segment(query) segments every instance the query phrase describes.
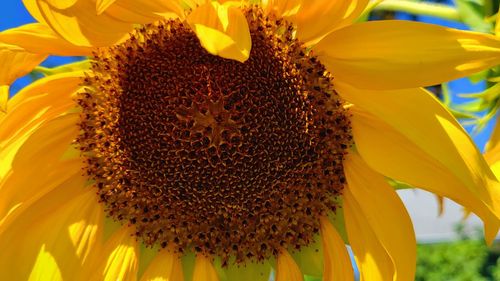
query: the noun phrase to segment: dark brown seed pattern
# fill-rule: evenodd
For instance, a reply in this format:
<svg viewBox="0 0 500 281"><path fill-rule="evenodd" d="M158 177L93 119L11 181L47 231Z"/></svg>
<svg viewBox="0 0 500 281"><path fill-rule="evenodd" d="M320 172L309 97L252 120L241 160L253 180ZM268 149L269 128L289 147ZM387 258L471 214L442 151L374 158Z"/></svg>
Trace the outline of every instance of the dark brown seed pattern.
<svg viewBox="0 0 500 281"><path fill-rule="evenodd" d="M249 60L243 63L208 54L200 45L198 39L186 24L172 20L145 26L133 33L130 39L121 45L98 50L95 54L94 63L85 80L86 89L79 97L82 114L78 142L87 164L86 173L95 183L100 200L111 217L134 226L138 237L147 245L174 246L179 252L192 251L220 257L225 264L231 258L238 263L253 260L261 261L275 255L283 248L294 250L310 244L319 227L319 217L334 209L345 182L342 163L346 152L352 141L347 111L333 87L331 77L322 64L293 37L293 26L283 20L264 15L258 8L249 8L247 14L252 40L252 50Z"/></svg>

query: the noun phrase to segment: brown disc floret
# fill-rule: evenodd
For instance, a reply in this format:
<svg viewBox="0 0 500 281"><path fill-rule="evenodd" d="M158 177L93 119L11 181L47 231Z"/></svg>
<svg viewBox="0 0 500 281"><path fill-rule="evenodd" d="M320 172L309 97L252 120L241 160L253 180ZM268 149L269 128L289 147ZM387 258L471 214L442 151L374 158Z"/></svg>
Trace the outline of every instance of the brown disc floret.
<svg viewBox="0 0 500 281"><path fill-rule="evenodd" d="M86 172L95 183L100 200L111 217L134 226L138 237L147 245L174 245L179 252L193 251L219 257L226 263L232 256L238 264L250 259L262 260L277 254L282 248L297 249L311 243L319 228L319 217L334 210L345 181L342 162L347 149L351 144L350 126L344 104L333 88L330 75L316 58L306 51L293 36L293 27L285 21L264 15L257 7L246 10L252 41L250 58L244 63L211 55L202 47L194 32L184 23L178 20L165 21L145 26L135 31L127 41L120 45L101 49L95 54L93 65L85 80L86 90L80 95L79 102L83 111L80 125L82 132L78 140L87 164Z"/></svg>

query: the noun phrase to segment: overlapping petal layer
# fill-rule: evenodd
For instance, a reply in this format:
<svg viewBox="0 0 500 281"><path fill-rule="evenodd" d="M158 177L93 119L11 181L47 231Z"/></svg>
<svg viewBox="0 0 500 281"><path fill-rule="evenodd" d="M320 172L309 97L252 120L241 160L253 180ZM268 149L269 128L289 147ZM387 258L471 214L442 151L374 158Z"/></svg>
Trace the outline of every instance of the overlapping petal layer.
<svg viewBox="0 0 500 281"><path fill-rule="evenodd" d="M491 67L500 63L500 39L490 35L458 30L435 25L406 21L395 21L376 21L350 25L330 34L314 46L314 50L321 60L337 79L363 89L397 89L429 86L457 78L466 76Z"/></svg>
<svg viewBox="0 0 500 281"><path fill-rule="evenodd" d="M216 2L203 4L197 8L187 17L187 21L198 37L202 46L211 54L218 55L225 58L237 60L243 62L247 60L250 54L251 46L251 39L248 24L245 16L240 9L238 2L227 2L223 4Z"/></svg>
<svg viewBox="0 0 500 281"><path fill-rule="evenodd" d="M93 276L91 280L96 280L111 281L120 280L133 281L137 280L138 260L138 248L136 239L129 227L122 227L109 238L102 247L102 250L98 256L94 257L93 264L94 262Z"/></svg>
<svg viewBox="0 0 500 281"><path fill-rule="evenodd" d="M486 150L484 154L485 158L486 159L497 178L500 178L500 119L497 119L497 121L489 140L486 146Z"/></svg>
<svg viewBox="0 0 500 281"><path fill-rule="evenodd" d="M193 280L206 281L219 281L219 279L217 273L211 260L207 257L201 254L196 256L194 269L193 276Z"/></svg>
<svg viewBox="0 0 500 281"><path fill-rule="evenodd" d="M181 261L177 254L173 252L168 250L163 251L159 252L150 264L145 272L141 277L141 281L183 281L184 279Z"/></svg>
<svg viewBox="0 0 500 281"><path fill-rule="evenodd" d="M353 22L361 13L366 7L369 1L365 0L347 1L315 0L313 1L301 0L263 0L263 6L268 12L272 12L285 18L293 22L297 27L297 38L307 45L315 43L332 31Z"/></svg>
<svg viewBox="0 0 500 281"><path fill-rule="evenodd" d="M112 3L108 0L103 2L108 2L109 6L102 6L98 7L98 11L101 13L105 12L111 16L122 21L137 24L144 24L151 23L158 20L164 19L179 18L183 19L185 17L185 13L179 1L164 0L150 1L122 0L117 0Z"/></svg>
<svg viewBox="0 0 500 281"><path fill-rule="evenodd" d="M101 227L104 214L100 205L96 204L94 192L90 189L84 188L82 176L78 175L78 177L65 181L48 194L38 200L17 219L7 227L2 226L0 244L2 248L0 255L0 268L9 270L0 270L0 279L5 280L27 280L31 278L38 280L52 276L53 280L89 280L90 274L94 269L91 264L97 256L101 242ZM14 243L14 241L22 241L22 244Z"/></svg>
<svg viewBox="0 0 500 281"><path fill-rule="evenodd" d="M15 166L15 162L19 163L20 156L19 152L22 147L29 147L26 143L31 138L33 133L43 134L43 132L36 132L40 126L51 126L46 122L64 114L70 109L74 107L72 96L79 87L80 83L81 72L73 72L56 75L41 79L33 83L22 90L10 100L8 104L10 108L8 114L0 117L0 179L3 181L5 177ZM41 140L35 139L30 143L34 146L28 152L33 153L33 148L37 148L38 161L43 161L44 165L49 165L61 157L61 154L57 154L57 151L63 152L67 150L72 140L76 137L77 127L74 125L78 118L78 114L74 114L65 118L70 122L60 124L70 131L64 131L51 137L57 139L44 139L41 141L48 143L54 140L55 150L45 150L37 145ZM30 159L33 157L28 154L24 159ZM23 169L22 164L19 169Z"/></svg>
<svg viewBox="0 0 500 281"><path fill-rule="evenodd" d="M448 111L429 93L422 89L412 89L392 91L377 91L361 90L339 84L339 93L347 100L355 104L352 119L352 129L358 151L371 168L386 176L399 180L449 198L469 209L481 217L485 224L486 239L490 243L494 238L500 225L500 191L498 183L481 154L468 135Z"/></svg>
<svg viewBox="0 0 500 281"><path fill-rule="evenodd" d="M345 172L348 184L344 194L344 202L347 230L350 242L361 270L362 280L413 280L416 268L416 242L412 224L409 216L403 204L393 189L387 182L384 177L373 170L355 153L351 153L347 158L345 164Z"/></svg>
<svg viewBox="0 0 500 281"><path fill-rule="evenodd" d="M25 5L30 12L39 22L44 23L60 36L72 44L81 47L99 47L112 45L123 40L133 28L132 24L120 20L105 13L98 15L97 16L95 2L91 0L78 0L72 5L63 9L54 6L55 3L63 3L67 1L55 0L51 1L43 0L24 0Z"/></svg>
<svg viewBox="0 0 500 281"><path fill-rule="evenodd" d="M118 0L96 0L96 11L98 15L102 14L105 10L117 1Z"/></svg>
<svg viewBox="0 0 500 281"><path fill-rule="evenodd" d="M11 44L16 44L28 51L37 54L44 54L68 56L90 55L92 50L90 47L78 46L72 44L61 37L45 24L37 23L30 24L27 24L0 32L0 42Z"/></svg>
<svg viewBox="0 0 500 281"><path fill-rule="evenodd" d="M3 43L0 43L0 65L2 66L0 69L0 113L6 111L7 102L9 94L9 86L16 79L28 73L36 66L43 61L46 57L45 55L35 54L31 53L24 49L16 45L11 45Z"/></svg>
<svg viewBox="0 0 500 281"><path fill-rule="evenodd" d="M321 236L324 255L324 271L322 274L324 281L347 281L354 280L354 273L352 267L349 266L350 262L350 259L343 241L339 234L331 224L327 218L321 218Z"/></svg>

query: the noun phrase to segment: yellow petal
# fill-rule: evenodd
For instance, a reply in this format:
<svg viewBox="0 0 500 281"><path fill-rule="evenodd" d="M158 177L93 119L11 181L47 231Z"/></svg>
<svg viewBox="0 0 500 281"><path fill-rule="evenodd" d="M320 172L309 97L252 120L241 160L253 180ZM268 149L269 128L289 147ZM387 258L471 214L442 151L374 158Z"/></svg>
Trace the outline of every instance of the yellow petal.
<svg viewBox="0 0 500 281"><path fill-rule="evenodd" d="M498 182L480 153L468 135L448 111L429 93L422 89L412 89L392 91L365 91L339 85L336 87L345 99L355 104L352 111L352 130L357 150L372 169L386 176L452 199L480 216L485 224L485 234L487 241L492 242L500 225L500 189Z"/></svg>
<svg viewBox="0 0 500 281"><path fill-rule="evenodd" d="M488 142L485 148L486 152L484 153L485 159L486 159L497 178L500 178L500 118L497 118L495 126ZM500 22L500 19L499 21L496 22Z"/></svg>
<svg viewBox="0 0 500 281"><path fill-rule="evenodd" d="M278 256L276 263L276 276L275 281L303 281L303 275L298 266L293 259L290 254L286 250L282 250Z"/></svg>
<svg viewBox="0 0 500 281"><path fill-rule="evenodd" d="M141 281L183 281L184 279L182 268L181 260L177 254L170 250L162 249L156 256L153 260L148 267L146 271L141 278Z"/></svg>
<svg viewBox="0 0 500 281"><path fill-rule="evenodd" d="M90 266L93 258L92 254L99 251L100 240L102 228L103 210L96 200L94 190L83 189L82 181L66 182L39 200L32 207L27 210L6 229L0 235L0 264L3 269L10 269L0 271L0 280L89 280L88 273L95 269Z"/></svg>
<svg viewBox="0 0 500 281"><path fill-rule="evenodd" d="M40 197L56 187L65 180L78 178L81 174L82 163L80 159L64 163L65 167L60 167L63 154L78 134L76 123L78 119L78 114L68 114L46 122L28 135L17 138L10 146L2 146L0 153L1 158L0 189L0 221L3 227L7 225L7 221L11 221ZM40 179L35 183L31 182L35 178ZM65 172L61 177L61 170Z"/></svg>
<svg viewBox="0 0 500 281"><path fill-rule="evenodd" d="M35 263L28 278L29 281L36 281L45 279L49 280L58 281L62 281L64 280L56 260L51 253L47 250L45 245L43 244L35 260Z"/></svg>
<svg viewBox="0 0 500 281"><path fill-rule="evenodd" d="M76 105L72 98L75 93L80 87L83 72L77 71L78 72L63 73L45 77L34 82L24 88L15 95L8 103L10 110L0 121L0 147L5 145L17 135L27 131L29 127L28 124L38 124L55 116L60 115Z"/></svg>
<svg viewBox="0 0 500 281"><path fill-rule="evenodd" d="M202 254L198 254L196 257L195 264L192 281L219 281L219 279L216 271L210 259Z"/></svg>
<svg viewBox="0 0 500 281"><path fill-rule="evenodd" d="M69 146L76 136L78 131L77 123L79 118L78 113L64 116L67 111L75 106L74 102L71 97L78 87L80 82L79 77L75 77L75 73L64 73L66 74L55 75L38 80L20 91L9 103L11 110L0 121L0 180L15 166L14 161L23 165L20 159L28 159L28 164L38 160L42 166L50 166L54 161L58 161L62 154ZM40 158L31 160L35 156ZM48 145L42 148L41 144ZM28 153L22 153L23 149ZM32 155L29 153L37 153Z"/></svg>
<svg viewBox="0 0 500 281"><path fill-rule="evenodd" d="M48 26L52 29L60 36L74 45L86 47L99 47L112 45L125 39L133 28L132 24L121 21L105 13L98 15L95 11L95 2L88 0L79 0L72 6L63 10L57 9L45 0L32 0L36 2L39 12Z"/></svg>
<svg viewBox="0 0 500 281"><path fill-rule="evenodd" d="M40 11L36 2L38 0L22 0L23 3L26 8L33 18L37 21L41 23L45 23L45 21Z"/></svg>
<svg viewBox="0 0 500 281"><path fill-rule="evenodd" d="M393 278L395 273L393 262L371 227L366 223L362 213L359 211L360 207L356 202L352 202L348 203L344 198L344 205L346 217L346 226L349 233L349 238L352 239L351 244L355 257L356 263L360 272L361 280L372 280L379 281L394 280Z"/></svg>
<svg viewBox="0 0 500 281"><path fill-rule="evenodd" d="M335 281L354 280L354 274L349 256L347 252L346 247L342 239L328 219L324 217L320 219L321 225L321 230L322 246L324 253L324 264L323 281Z"/></svg>
<svg viewBox="0 0 500 281"><path fill-rule="evenodd" d="M488 149L484 156L486 160L490 166L490 168L494 174L499 180L500 176L500 145L496 145L493 147ZM466 210L469 211L470 213L470 210Z"/></svg>
<svg viewBox="0 0 500 281"><path fill-rule="evenodd" d="M355 20L361 13L370 1L366 0L353 1L309 0L271 0L269 1L264 1L264 6L267 10L271 10L277 14L282 16L293 22L297 27L297 36L299 40L307 45L314 43L325 36L332 31Z"/></svg>
<svg viewBox="0 0 500 281"><path fill-rule="evenodd" d="M13 223L34 204L44 196L53 190L63 185L68 182L74 184L79 181L83 187L85 181L82 177L81 173L82 167L82 161L79 159L70 161L60 161L59 163L48 165L38 169L33 169L31 165L27 166L22 170L18 169L14 171L7 177L0 182L0 233ZM40 179L33 182L34 178Z"/></svg>
<svg viewBox="0 0 500 281"><path fill-rule="evenodd" d="M121 0L120 1L116 1L105 9L105 12L111 16L125 22L140 24L144 24L151 23L155 21L167 18L184 18L184 10L178 1L165 0L153 1L122 0ZM105 2L111 0L102 0Z"/></svg>
<svg viewBox="0 0 500 281"><path fill-rule="evenodd" d="M297 14L301 8L303 4L303 0L262 0L262 5L267 13L273 13L278 16L289 18L293 18Z"/></svg>
<svg viewBox="0 0 500 281"><path fill-rule="evenodd" d="M0 112L6 112L7 107L7 103L9 96L9 90L10 86L8 85L0 85Z"/></svg>
<svg viewBox="0 0 500 281"><path fill-rule="evenodd" d="M65 9L69 8L75 4L78 0L46 0L47 2L53 6L58 9Z"/></svg>
<svg viewBox="0 0 500 281"><path fill-rule="evenodd" d="M490 167L497 178L500 178L500 146L496 145L495 147L489 148L487 152L483 155L488 163L489 163Z"/></svg>
<svg viewBox="0 0 500 281"><path fill-rule="evenodd" d="M187 17L187 21L199 39L202 46L211 54L243 62L249 58L251 46L251 39L248 24L245 16L242 12L239 7L234 6L234 2L227 2L223 4L216 2L212 2L201 5L197 8Z"/></svg>
<svg viewBox="0 0 500 281"><path fill-rule="evenodd" d="M33 23L31 24L27 24L0 32L0 41L9 44L15 44L23 48L29 52L39 54L46 54L66 56L82 56L91 55L92 48L75 46L58 35L50 28L44 24L38 23Z"/></svg>
<svg viewBox="0 0 500 281"><path fill-rule="evenodd" d="M375 21L351 25L333 32L318 43L314 48L322 62L336 79L350 84L359 88L372 89L394 89L419 87L432 85L472 74L481 70L487 69L500 63L500 40L491 35L457 30L435 25L406 21Z"/></svg>
<svg viewBox="0 0 500 281"><path fill-rule="evenodd" d="M46 58L46 55L33 54L20 47L3 43L0 43L0 65L2 66L0 69L0 87L2 87L0 91L0 112L6 112L6 103L8 99L8 86L18 78L27 74L36 66Z"/></svg>
<svg viewBox="0 0 500 281"><path fill-rule="evenodd" d="M495 126L488 142L485 148L486 152L496 149L499 145L500 147L500 118L498 118L496 122Z"/></svg>
<svg viewBox="0 0 500 281"><path fill-rule="evenodd" d="M56 117L32 129L28 132L10 141L8 145L2 145L0 153L3 156L0 162L2 164L0 177L3 181L4 175L17 169L24 169L24 164L50 165L58 161L76 137L79 129L77 125L79 118L79 114L72 113Z"/></svg>
<svg viewBox="0 0 500 281"><path fill-rule="evenodd" d="M116 2L116 0L96 0L96 11L98 15L102 14L107 8Z"/></svg>
<svg viewBox="0 0 500 281"><path fill-rule="evenodd" d="M191 9L195 9L196 7L211 1L212 0L183 0L182 3L184 5L188 8ZM219 1L218 2L222 3L225 1Z"/></svg>
<svg viewBox="0 0 500 281"><path fill-rule="evenodd" d="M344 166L345 173L348 185L344 191L344 202L346 221L346 225L350 243L356 256L360 262L360 272L364 279L373 280L414 280L416 265L416 242L412 224L409 216L403 204L393 189L387 182L384 177L373 170L354 152L347 156ZM384 256L385 254L391 259L389 272L389 265L382 265L387 259L376 260L377 256ZM366 235L374 236L366 241ZM370 245L374 242L378 245ZM377 253L372 251L382 251Z"/></svg>
<svg viewBox="0 0 500 281"><path fill-rule="evenodd" d="M94 261L96 268L99 268L95 273L93 280L116 281L116 280L125 281L133 281L137 279L138 252L136 238L131 230L128 226L124 226L114 234L105 244L103 250L98 259Z"/></svg>
<svg viewBox="0 0 500 281"><path fill-rule="evenodd" d="M0 84L5 85L12 83L16 79L30 72L36 66L46 58L46 56L27 52L26 50L22 48L17 46L0 43L0 65L3 65L0 69Z"/></svg>

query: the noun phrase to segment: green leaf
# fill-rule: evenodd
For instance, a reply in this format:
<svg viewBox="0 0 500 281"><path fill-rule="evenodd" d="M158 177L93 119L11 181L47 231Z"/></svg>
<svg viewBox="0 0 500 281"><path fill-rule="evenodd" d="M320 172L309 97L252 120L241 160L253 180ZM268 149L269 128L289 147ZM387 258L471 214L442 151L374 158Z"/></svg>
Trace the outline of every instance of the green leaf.
<svg viewBox="0 0 500 281"><path fill-rule="evenodd" d="M452 113L455 118L460 119L477 119L477 116L473 115L473 114L461 111L455 110L451 108L449 108L450 112Z"/></svg>
<svg viewBox="0 0 500 281"><path fill-rule="evenodd" d="M486 18L485 12L483 7L481 1L473 0L456 0L456 5L462 21L469 26L472 30L481 32L492 33L493 29L493 24L486 22L485 18Z"/></svg>
<svg viewBox="0 0 500 281"><path fill-rule="evenodd" d="M488 70L484 70L471 75L467 78L473 83L477 83L484 80L488 78L490 74L490 71Z"/></svg>
<svg viewBox="0 0 500 281"><path fill-rule="evenodd" d="M321 281L322 279L323 278L317 277L316 277L305 275L304 277L304 281Z"/></svg>
<svg viewBox="0 0 500 281"><path fill-rule="evenodd" d="M485 100L477 99L470 102L466 102L461 104L458 104L454 105L454 109L459 111L466 112L474 112L478 113L489 108L489 103L484 102L484 101Z"/></svg>

